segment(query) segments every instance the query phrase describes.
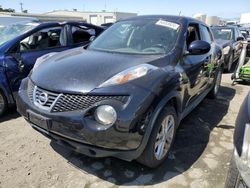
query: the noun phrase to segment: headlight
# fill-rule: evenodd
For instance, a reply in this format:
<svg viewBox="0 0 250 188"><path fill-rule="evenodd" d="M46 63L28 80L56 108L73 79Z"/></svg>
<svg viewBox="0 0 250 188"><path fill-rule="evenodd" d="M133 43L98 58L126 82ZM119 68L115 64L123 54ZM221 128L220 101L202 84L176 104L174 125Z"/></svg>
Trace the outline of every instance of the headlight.
<svg viewBox="0 0 250 188"><path fill-rule="evenodd" d="M103 105L98 107L97 108L95 111L95 118L97 122L105 126L99 128L104 129L105 129L113 125L117 119L117 114L115 110L112 106L107 105Z"/></svg>
<svg viewBox="0 0 250 188"><path fill-rule="evenodd" d="M99 86L99 88L102 87L106 87L108 86L122 84L127 82L141 77L146 75L147 74L151 71L157 69L157 67L147 64L141 64L143 65L136 66L128 69L117 74Z"/></svg>
<svg viewBox="0 0 250 188"><path fill-rule="evenodd" d="M33 68L33 70L37 68L40 64L54 55L58 53L56 52L51 52L53 53L49 53L42 56L38 58L37 59L35 64Z"/></svg>
<svg viewBox="0 0 250 188"><path fill-rule="evenodd" d="M223 48L223 53L224 55L228 54L230 50L230 46L226 46L228 47Z"/></svg>
<svg viewBox="0 0 250 188"><path fill-rule="evenodd" d="M243 137L242 153L240 157L237 152L236 150L235 152L235 160L240 173L243 179L248 186L250 186L250 124L247 124L245 128L244 139Z"/></svg>

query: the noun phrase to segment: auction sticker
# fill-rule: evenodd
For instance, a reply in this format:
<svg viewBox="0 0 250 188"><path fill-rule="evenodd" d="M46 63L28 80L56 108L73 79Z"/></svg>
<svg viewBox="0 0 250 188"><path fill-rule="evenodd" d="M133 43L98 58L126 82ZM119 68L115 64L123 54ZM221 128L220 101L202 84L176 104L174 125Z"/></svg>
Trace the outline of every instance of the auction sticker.
<svg viewBox="0 0 250 188"><path fill-rule="evenodd" d="M169 22L161 19L155 23L157 24L155 25L160 25L161 26L170 28L176 30L179 28L179 24L178 24L171 22Z"/></svg>

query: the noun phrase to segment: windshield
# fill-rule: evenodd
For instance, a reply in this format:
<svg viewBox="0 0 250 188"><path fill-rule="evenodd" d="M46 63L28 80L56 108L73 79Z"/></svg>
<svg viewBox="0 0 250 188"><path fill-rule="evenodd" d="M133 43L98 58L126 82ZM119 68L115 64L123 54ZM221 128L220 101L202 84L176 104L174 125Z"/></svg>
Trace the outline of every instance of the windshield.
<svg viewBox="0 0 250 188"><path fill-rule="evenodd" d="M88 49L101 51L122 53L137 54L161 54L166 53L173 49L177 39L180 28L179 24L160 19L144 19L140 20L122 21L113 25L95 40L93 42Z"/></svg>
<svg viewBox="0 0 250 188"><path fill-rule="evenodd" d="M1 32L0 39L0 45L20 35L32 29L36 26L37 26L37 23L15 23L17 24L7 25L0 25L0 34Z"/></svg>
<svg viewBox="0 0 250 188"><path fill-rule="evenodd" d="M232 29L219 28L217 29L218 28L214 28L212 29L215 39L231 40L232 39L233 33Z"/></svg>

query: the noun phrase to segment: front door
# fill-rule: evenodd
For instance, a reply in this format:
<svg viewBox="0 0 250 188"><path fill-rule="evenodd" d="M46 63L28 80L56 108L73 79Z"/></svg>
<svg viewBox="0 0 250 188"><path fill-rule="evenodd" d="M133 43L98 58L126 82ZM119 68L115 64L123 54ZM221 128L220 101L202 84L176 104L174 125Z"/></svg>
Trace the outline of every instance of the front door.
<svg viewBox="0 0 250 188"><path fill-rule="evenodd" d="M28 36L21 41L16 45L16 49L10 53L6 55L5 60L7 65L6 70L7 77L9 81L11 90L15 94L18 90L22 79L28 76L29 73L33 67L37 59L38 58L46 54L53 52L59 52L68 49L66 45L66 39L62 36L66 36L64 33L64 27L60 26L45 28Z"/></svg>
<svg viewBox="0 0 250 188"><path fill-rule="evenodd" d="M202 92L208 87L208 83L207 80L209 76L208 70L211 62L211 58L210 51L209 53L201 55L185 55L183 58L182 66L187 77L189 82L187 90L188 91L185 96L185 107L189 106ZM199 40L204 40L202 34L202 30L198 24L190 24L189 28L188 26L186 45L188 49L190 44L194 41Z"/></svg>

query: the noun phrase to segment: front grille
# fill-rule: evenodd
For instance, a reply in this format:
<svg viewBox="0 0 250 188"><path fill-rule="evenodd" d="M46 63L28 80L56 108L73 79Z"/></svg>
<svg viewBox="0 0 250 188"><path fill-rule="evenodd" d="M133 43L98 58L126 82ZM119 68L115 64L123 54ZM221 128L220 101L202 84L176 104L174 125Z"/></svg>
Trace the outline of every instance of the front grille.
<svg viewBox="0 0 250 188"><path fill-rule="evenodd" d="M40 108L45 109L43 110L48 110L50 111L53 106L56 102L56 101L60 96L61 94L56 93L45 90L40 88L36 86L35 85L33 92L33 100L34 104ZM39 98L41 95L42 94L46 94L47 95L47 99L43 104Z"/></svg>
<svg viewBox="0 0 250 188"><path fill-rule="evenodd" d="M29 80L28 84L27 93L31 102L35 104L38 107L45 110L52 112L58 112L77 111L84 110L90 107L99 102L106 100L113 100L118 101L124 104L128 101L129 97L127 96L121 96L115 95L117 96L105 95L89 95L69 94L57 93L50 91L46 90L36 86ZM43 104L42 105L40 100L39 102L39 96L43 93L47 94L48 100Z"/></svg>
<svg viewBox="0 0 250 188"><path fill-rule="evenodd" d="M28 96L31 101L33 102L33 93L35 85L34 85L32 81L29 80L28 82L27 91Z"/></svg>
<svg viewBox="0 0 250 188"><path fill-rule="evenodd" d="M114 100L122 102L124 104L127 102L128 98L128 96L101 96L79 95L63 94L57 101L53 107L52 110L52 112L57 112L72 111L83 110L88 108L99 102L106 100Z"/></svg>

